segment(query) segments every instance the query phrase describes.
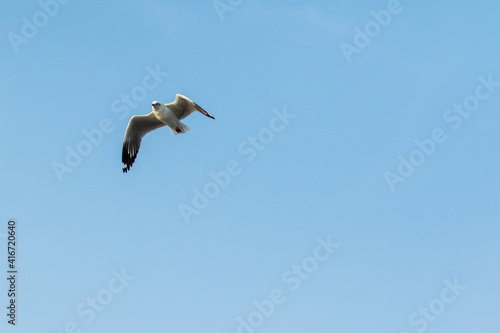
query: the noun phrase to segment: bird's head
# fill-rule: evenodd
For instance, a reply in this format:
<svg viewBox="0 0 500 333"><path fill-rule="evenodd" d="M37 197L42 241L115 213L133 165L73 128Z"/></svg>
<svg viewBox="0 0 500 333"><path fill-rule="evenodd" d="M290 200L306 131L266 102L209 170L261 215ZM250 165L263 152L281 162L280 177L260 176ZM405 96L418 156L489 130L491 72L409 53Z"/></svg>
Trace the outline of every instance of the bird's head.
<svg viewBox="0 0 500 333"><path fill-rule="evenodd" d="M161 107L161 103L157 101L153 101L152 104L152 108L153 110L158 109Z"/></svg>

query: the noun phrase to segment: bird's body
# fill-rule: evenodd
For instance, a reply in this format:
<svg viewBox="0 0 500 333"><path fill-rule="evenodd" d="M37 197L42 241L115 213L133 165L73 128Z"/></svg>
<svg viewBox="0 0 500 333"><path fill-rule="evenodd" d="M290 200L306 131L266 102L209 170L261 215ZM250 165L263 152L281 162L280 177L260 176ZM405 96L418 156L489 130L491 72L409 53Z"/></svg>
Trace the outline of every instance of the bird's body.
<svg viewBox="0 0 500 333"><path fill-rule="evenodd" d="M190 129L188 126L184 125L171 109L165 104L160 103L155 101L153 104L153 112L157 119L169 126L173 134L175 135L189 131ZM159 103L161 106L156 107L154 103Z"/></svg>
<svg viewBox="0 0 500 333"><path fill-rule="evenodd" d="M174 135L185 133L191 129L180 121L180 120L188 116L195 111L199 112L210 118L216 119L198 105L191 100L184 96L177 94L174 103L165 104L155 101L152 104L152 112L146 115L139 115L133 116L130 120L125 133L122 155L122 169L125 174L133 164L137 156L143 136L151 131L164 126L168 126Z"/></svg>

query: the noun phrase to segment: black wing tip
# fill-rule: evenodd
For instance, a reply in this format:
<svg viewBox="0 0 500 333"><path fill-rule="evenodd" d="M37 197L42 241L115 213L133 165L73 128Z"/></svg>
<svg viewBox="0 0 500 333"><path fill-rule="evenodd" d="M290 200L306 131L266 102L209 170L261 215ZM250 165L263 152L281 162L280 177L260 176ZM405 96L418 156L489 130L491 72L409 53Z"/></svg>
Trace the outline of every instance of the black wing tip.
<svg viewBox="0 0 500 333"><path fill-rule="evenodd" d="M136 155L131 157L128 153L128 144L125 142L123 146L122 155L122 169L123 173L127 173L129 171L133 164L137 155L137 152Z"/></svg>
<svg viewBox="0 0 500 333"><path fill-rule="evenodd" d="M204 115L210 118L215 120L215 118L209 113L200 106L197 103L193 102L196 107L198 110L199 111Z"/></svg>

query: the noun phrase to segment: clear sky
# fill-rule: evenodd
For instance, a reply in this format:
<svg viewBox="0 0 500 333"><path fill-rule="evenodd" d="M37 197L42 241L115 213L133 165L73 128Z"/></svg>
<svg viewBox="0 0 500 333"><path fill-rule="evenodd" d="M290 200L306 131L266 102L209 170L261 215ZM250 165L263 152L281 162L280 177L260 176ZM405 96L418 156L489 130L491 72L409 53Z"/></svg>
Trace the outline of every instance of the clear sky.
<svg viewBox="0 0 500 333"><path fill-rule="evenodd" d="M1 206L0 258L2 277L7 275L7 221L16 219L16 328L7 323L9 281L0 282L1 332L177 332L250 333L257 332L320 333L343 332L498 332L500 228L499 171L500 151L500 86L499 1L262 1L258 0L182 1L78 1L32 0L0 3L0 89ZM121 173L121 156L124 132L131 115L151 112L151 101L172 102L178 92L192 99L214 116L216 121L195 113L183 121L192 131L174 137L167 127L147 134L130 173Z"/></svg>

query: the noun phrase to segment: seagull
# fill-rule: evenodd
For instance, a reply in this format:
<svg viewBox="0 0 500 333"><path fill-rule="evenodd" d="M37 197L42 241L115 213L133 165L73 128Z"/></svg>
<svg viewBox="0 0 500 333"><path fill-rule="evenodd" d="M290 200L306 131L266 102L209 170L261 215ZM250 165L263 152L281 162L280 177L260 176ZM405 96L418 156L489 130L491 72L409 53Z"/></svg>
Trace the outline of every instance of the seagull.
<svg viewBox="0 0 500 333"><path fill-rule="evenodd" d="M183 95L177 94L173 103L165 104L155 101L152 102L152 112L146 115L136 115L131 118L126 129L123 146L122 157L122 168L124 173L130 170L137 156L143 136L149 132L164 126L168 126L174 135L176 135L188 132L191 129L180 121L185 118L195 111L197 111L210 118L215 119L215 118L194 102Z"/></svg>

